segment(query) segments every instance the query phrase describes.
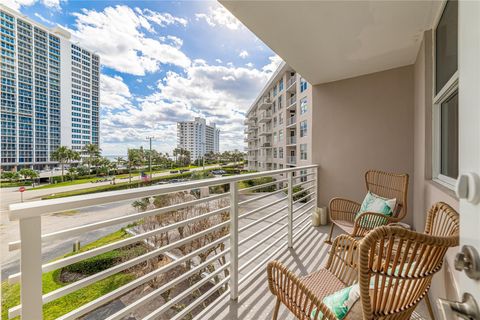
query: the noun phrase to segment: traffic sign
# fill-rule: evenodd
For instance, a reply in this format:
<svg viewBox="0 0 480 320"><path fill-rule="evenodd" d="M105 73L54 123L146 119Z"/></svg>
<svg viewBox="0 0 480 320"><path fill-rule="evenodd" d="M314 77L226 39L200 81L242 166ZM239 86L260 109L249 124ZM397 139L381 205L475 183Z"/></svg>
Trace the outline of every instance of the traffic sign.
<svg viewBox="0 0 480 320"><path fill-rule="evenodd" d="M24 186L22 186L19 188L19 192L23 192L27 190L26 189Z"/></svg>

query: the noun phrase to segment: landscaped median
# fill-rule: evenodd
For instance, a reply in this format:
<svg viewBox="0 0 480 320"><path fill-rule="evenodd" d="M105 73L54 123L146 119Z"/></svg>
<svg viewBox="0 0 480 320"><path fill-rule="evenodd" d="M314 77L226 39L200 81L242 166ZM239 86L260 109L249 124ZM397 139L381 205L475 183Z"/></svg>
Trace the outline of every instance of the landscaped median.
<svg viewBox="0 0 480 320"><path fill-rule="evenodd" d="M114 185L106 185L91 187L83 189L74 190L56 193L42 197L42 200L60 198L72 196L90 194L94 193L127 189L148 186L159 183L173 180L190 179L195 180L213 177L210 173L211 171L220 169L224 170L228 173L234 170L239 170L231 166L227 167L214 167L201 171L192 171L153 178L153 179L146 181L137 180L130 182L121 182Z"/></svg>
<svg viewBox="0 0 480 320"><path fill-rule="evenodd" d="M148 252L146 248L140 244L136 244L107 252L98 256L90 258L60 269L44 273L42 277L43 281L43 294L51 292L67 285L80 279L111 267L117 264ZM61 298L55 300L44 305L43 310L43 317L45 320L54 319L79 307L135 279L135 270L132 268L114 275L71 293ZM20 283L10 285L7 281L3 281L1 286L2 296L2 320L8 320L8 309L20 304ZM79 252L83 252L89 250L130 237L130 235L122 229L97 240L81 248Z"/></svg>

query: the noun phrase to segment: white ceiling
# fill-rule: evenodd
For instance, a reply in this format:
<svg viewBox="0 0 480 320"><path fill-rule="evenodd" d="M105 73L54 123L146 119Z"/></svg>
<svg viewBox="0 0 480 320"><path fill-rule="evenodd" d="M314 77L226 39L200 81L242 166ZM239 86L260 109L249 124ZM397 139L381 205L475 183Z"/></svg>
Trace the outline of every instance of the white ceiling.
<svg viewBox="0 0 480 320"><path fill-rule="evenodd" d="M221 3L274 51L312 84L318 84L343 79L411 64L414 62L419 48L423 31L430 29L442 5L442 1L291 1L241 1L220 0Z"/></svg>

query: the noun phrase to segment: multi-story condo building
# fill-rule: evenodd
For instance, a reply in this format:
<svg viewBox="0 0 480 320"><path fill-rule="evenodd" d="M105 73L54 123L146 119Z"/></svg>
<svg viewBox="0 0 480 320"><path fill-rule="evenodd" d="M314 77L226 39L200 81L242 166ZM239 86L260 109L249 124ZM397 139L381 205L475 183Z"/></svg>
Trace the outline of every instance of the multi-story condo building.
<svg viewBox="0 0 480 320"><path fill-rule="evenodd" d="M204 153L212 152L219 153L219 147L220 131L214 123L207 125L206 120L202 118L197 117L192 121L177 122L177 147L185 149L189 151L192 160L196 160L203 157Z"/></svg>
<svg viewBox="0 0 480 320"><path fill-rule="evenodd" d="M87 143L99 144L99 57L71 42L69 32L58 27L50 29L29 19L15 11L0 4L1 42L1 138L0 155L1 167L6 170L30 167L41 169L57 164L49 156L61 145L79 151Z"/></svg>
<svg viewBox="0 0 480 320"><path fill-rule="evenodd" d="M268 82L247 112L245 123L246 127L245 131L246 135L248 169L262 171L311 164L311 155L312 137L310 128L312 119L312 94L310 86L305 80L288 65L282 63Z"/></svg>

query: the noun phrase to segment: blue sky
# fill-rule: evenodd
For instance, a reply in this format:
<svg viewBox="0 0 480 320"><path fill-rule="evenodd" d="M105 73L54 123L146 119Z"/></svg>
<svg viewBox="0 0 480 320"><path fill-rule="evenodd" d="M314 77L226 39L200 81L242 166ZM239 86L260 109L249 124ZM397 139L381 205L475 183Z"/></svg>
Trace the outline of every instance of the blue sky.
<svg viewBox="0 0 480 320"><path fill-rule="evenodd" d="M99 54L101 59L101 146L105 155L124 155L128 148L148 145L144 137L155 136L154 148L163 152L170 152L176 144L176 121L186 120L202 115L209 122L216 122L221 131L221 150L243 149L243 124L244 114L279 63L281 59L218 3L209 1L110 1L6 0L6 4L40 23L51 27L59 25L70 31L74 42Z"/></svg>

